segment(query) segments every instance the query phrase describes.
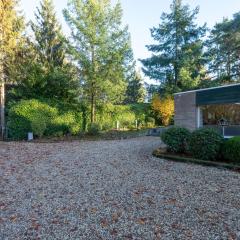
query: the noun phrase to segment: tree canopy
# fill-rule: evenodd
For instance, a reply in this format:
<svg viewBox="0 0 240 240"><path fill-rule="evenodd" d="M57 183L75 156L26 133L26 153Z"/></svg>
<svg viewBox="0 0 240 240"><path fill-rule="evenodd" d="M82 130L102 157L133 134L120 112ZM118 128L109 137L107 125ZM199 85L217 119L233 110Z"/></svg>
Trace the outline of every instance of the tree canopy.
<svg viewBox="0 0 240 240"><path fill-rule="evenodd" d="M10 76L11 65L16 55L15 56L17 46L19 45L21 40L23 28L23 19L20 15L17 9L18 5L18 0L0 0L0 82L2 83L11 81Z"/></svg>
<svg viewBox="0 0 240 240"><path fill-rule="evenodd" d="M129 80L126 93L126 97L125 102L128 103L143 103L145 100L146 94L146 90L144 86L144 81L143 77L142 77L140 72L135 71L134 77L133 78Z"/></svg>
<svg viewBox="0 0 240 240"><path fill-rule="evenodd" d="M240 79L240 12L234 14L233 19L225 19L221 22L216 24L212 30L211 29L210 35L206 43L207 50L206 52L206 56L209 62L209 71L211 74L212 79L217 79L224 83L225 82L227 83L236 81Z"/></svg>
<svg viewBox="0 0 240 240"><path fill-rule="evenodd" d="M198 83L188 84L190 83L185 84L190 77L193 81L197 82L199 77L202 73L203 67L203 42L202 38L205 34L206 30L206 25L200 27L195 23L197 15L199 11L198 7L191 11L188 5L183 5L182 0L174 0L171 6L171 13L163 13L161 17L161 22L158 26L151 29L151 34L156 43L157 44L147 45L148 50L152 53L152 57L140 61L143 63L143 72L152 79L159 80L163 88L168 88L169 92L173 92L191 87L191 85L195 85ZM184 81L182 81L182 77L184 77Z"/></svg>
<svg viewBox="0 0 240 240"><path fill-rule="evenodd" d="M18 84L13 93L15 97L19 99L24 98L49 98L49 96L57 100L71 103L75 103L79 97L80 87L80 83L77 70L73 63L69 62L67 52L66 40L62 32L61 27L57 19L52 0L42 0L35 14L35 21L30 22L33 34L33 38L26 36L24 43L18 50L19 55L18 60L15 65L17 68L17 73L14 77Z"/></svg>
<svg viewBox="0 0 240 240"><path fill-rule="evenodd" d="M120 3L118 3L112 7L110 0L70 0L68 4L68 8L64 10L64 15L67 22L71 29L71 33L72 37L69 45L74 61L77 61L80 70L83 89L84 89L84 96L86 100L91 106L91 122L95 122L96 112L96 106L107 102L118 103L123 101L127 83L127 78L133 60L129 34L127 26L122 28L122 9Z"/></svg>

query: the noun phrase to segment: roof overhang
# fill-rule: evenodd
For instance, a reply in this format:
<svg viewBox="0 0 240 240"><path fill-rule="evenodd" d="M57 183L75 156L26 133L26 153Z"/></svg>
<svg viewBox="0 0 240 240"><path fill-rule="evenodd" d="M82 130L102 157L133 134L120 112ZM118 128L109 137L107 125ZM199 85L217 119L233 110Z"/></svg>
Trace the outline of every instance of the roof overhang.
<svg viewBox="0 0 240 240"><path fill-rule="evenodd" d="M223 104L227 104L240 103L240 84L231 84L233 85L229 85L217 87L212 88L195 90L186 92L177 93L174 95L180 95L192 93L196 93L196 105L200 106L203 105Z"/></svg>

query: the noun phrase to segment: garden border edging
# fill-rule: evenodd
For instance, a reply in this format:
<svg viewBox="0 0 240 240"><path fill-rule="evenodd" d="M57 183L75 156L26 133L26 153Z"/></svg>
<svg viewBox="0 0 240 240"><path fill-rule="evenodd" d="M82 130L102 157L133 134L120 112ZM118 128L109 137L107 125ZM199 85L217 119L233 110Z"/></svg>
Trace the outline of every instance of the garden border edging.
<svg viewBox="0 0 240 240"><path fill-rule="evenodd" d="M240 165L231 164L219 162L211 161L196 159L188 157L176 156L168 154L162 153L160 153L156 150L151 154L155 157L160 158L177 162L189 163L198 164L200 165L214 167L227 169L235 171L240 172Z"/></svg>

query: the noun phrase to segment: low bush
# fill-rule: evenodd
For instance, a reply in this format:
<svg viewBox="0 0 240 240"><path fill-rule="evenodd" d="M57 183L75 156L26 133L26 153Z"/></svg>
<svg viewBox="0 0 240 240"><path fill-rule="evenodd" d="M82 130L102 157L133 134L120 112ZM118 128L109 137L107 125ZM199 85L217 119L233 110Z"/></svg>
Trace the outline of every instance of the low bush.
<svg viewBox="0 0 240 240"><path fill-rule="evenodd" d="M94 136L98 135L100 132L101 128L100 124L96 123L92 123L92 125L91 123L88 129L88 134Z"/></svg>
<svg viewBox="0 0 240 240"><path fill-rule="evenodd" d="M190 131L185 128L179 127L172 127L165 131L161 136L162 141L166 144L169 151L175 153L186 153L188 150L188 144L190 137L191 134Z"/></svg>
<svg viewBox="0 0 240 240"><path fill-rule="evenodd" d="M35 135L41 138L43 136L46 129L47 128L46 123L44 119L44 118L39 117L37 118L32 120L31 125L32 130L34 134Z"/></svg>
<svg viewBox="0 0 240 240"><path fill-rule="evenodd" d="M79 121L77 120L76 113L70 111L62 114L60 114L51 121L51 126L49 127L53 129L53 132L63 132L64 136L66 134L77 135L81 130L81 120ZM52 130L50 129L49 129L50 131Z"/></svg>
<svg viewBox="0 0 240 240"><path fill-rule="evenodd" d="M204 160L216 160L216 159L219 154L222 142L223 142L223 138L216 130L209 128L203 128L197 130L192 133L189 144L189 149L191 154L196 158Z"/></svg>
<svg viewBox="0 0 240 240"><path fill-rule="evenodd" d="M112 130L114 128L112 123L110 122L105 122L104 124L103 122L101 129L104 131Z"/></svg>
<svg viewBox="0 0 240 240"><path fill-rule="evenodd" d="M228 140L227 140L223 143L222 150L222 155L224 159L225 160L233 162L237 162L240 163L240 137L235 137Z"/></svg>

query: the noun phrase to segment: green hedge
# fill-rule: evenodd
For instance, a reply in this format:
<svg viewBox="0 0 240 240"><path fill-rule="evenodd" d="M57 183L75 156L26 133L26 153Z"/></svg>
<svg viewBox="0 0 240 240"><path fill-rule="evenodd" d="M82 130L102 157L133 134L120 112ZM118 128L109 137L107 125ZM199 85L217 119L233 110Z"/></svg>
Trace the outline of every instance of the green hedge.
<svg viewBox="0 0 240 240"><path fill-rule="evenodd" d="M138 121L138 125L141 127L149 125L154 128L155 123L154 119L150 118L151 117L151 113L150 104L141 103L140 104L122 105L118 105L106 104L98 107L97 115L96 119L102 130L109 130L115 128L116 128L116 124L118 120L120 124L120 128L126 128L131 129L136 127L136 120ZM150 119L150 123L148 120Z"/></svg>
<svg viewBox="0 0 240 240"><path fill-rule="evenodd" d="M43 135L48 136L59 136L67 134L77 135L81 130L82 122L82 118L81 113L74 111L60 112L58 108L53 107L46 103L33 98L32 100L23 100L10 107L8 114L8 120L7 124L9 131L9 138L17 140L25 139L27 135L27 132L33 132L35 136L42 137Z"/></svg>
<svg viewBox="0 0 240 240"><path fill-rule="evenodd" d="M61 102L49 99L34 99L30 100L23 100L16 103L11 103L8 107L8 121L9 137L16 140L25 139L27 135L27 132L33 132L35 136L39 137L46 136L60 136L68 134L76 135L81 131L92 129L89 118L90 114L89 106L82 104L72 106L63 102ZM120 128L131 129L135 129L137 119L139 128L146 127L154 127L155 120L151 116L150 105L142 103L143 104L119 105L106 104L101 106L97 106L96 124L98 125L99 130L107 131L116 128L117 122L118 120L120 124Z"/></svg>
<svg viewBox="0 0 240 240"><path fill-rule="evenodd" d="M168 149L170 152L179 153L186 153L188 150L188 143L191 135L190 131L185 128L179 127L172 127L165 131L161 136L162 141L167 145Z"/></svg>
<svg viewBox="0 0 240 240"><path fill-rule="evenodd" d="M240 137L235 137L228 140L227 140L223 143L222 150L222 155L224 159L231 162L235 162L240 163Z"/></svg>
<svg viewBox="0 0 240 240"><path fill-rule="evenodd" d="M190 153L191 153L193 157L204 160L216 160L219 155L220 149L223 141L223 137L217 132L213 129L207 128L203 128L197 130L192 133L189 144Z"/></svg>

